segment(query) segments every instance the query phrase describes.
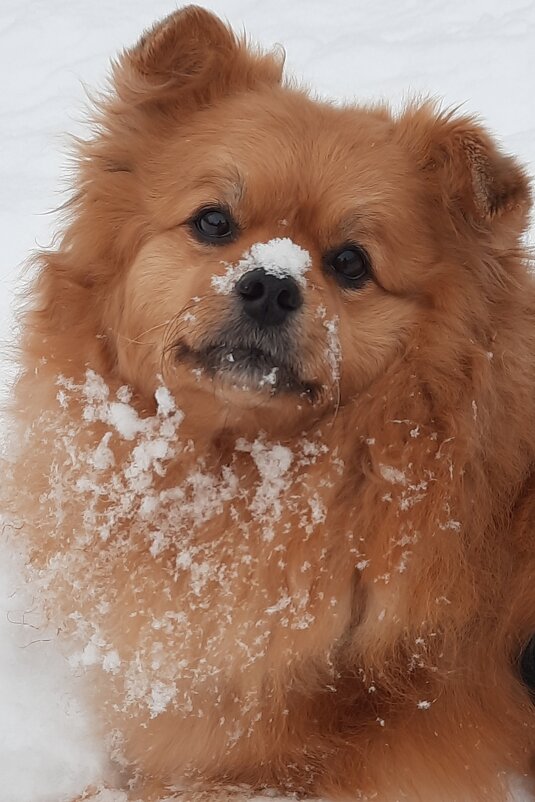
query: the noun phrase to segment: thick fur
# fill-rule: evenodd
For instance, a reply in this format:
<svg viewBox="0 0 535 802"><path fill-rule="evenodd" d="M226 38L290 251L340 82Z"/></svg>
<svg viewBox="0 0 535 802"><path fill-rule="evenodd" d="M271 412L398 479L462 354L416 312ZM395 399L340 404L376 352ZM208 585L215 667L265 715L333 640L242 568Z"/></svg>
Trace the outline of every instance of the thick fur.
<svg viewBox="0 0 535 802"><path fill-rule="evenodd" d="M168 578L180 548L180 533L153 559L139 526L116 522L123 538L131 538L126 564L104 561L111 542L96 536L85 548L99 576L62 576L59 608L89 612L100 587L115 587L114 604L102 628L125 662L150 629L143 617L163 612L162 588L172 588L172 609L185 612L192 638L180 641L175 630L163 641L167 658L190 665L203 659L221 680L197 683L190 713L121 714L120 686L110 675L100 682L96 704L106 723L124 734L124 766L140 780L134 799L186 781L205 784L210 799L229 783L344 798L406 798L426 800L506 800L508 773L530 776L535 747L535 707L519 676L518 658L535 629L535 289L522 244L530 203L529 181L514 159L503 155L483 128L471 118L441 112L430 102L412 105L396 118L388 109L330 105L283 81L281 59L252 50L209 12L190 7L171 15L116 61L111 92L101 100L91 140L79 144L75 191L58 249L39 254L31 307L23 319L21 367L12 413L26 437L11 473L15 512L24 521L34 566L41 570L68 552L83 511L82 498L72 494L51 538L52 513L46 507L47 465L61 447L53 430L38 422L57 405L58 375L80 388L87 368L102 376L112 392L129 383L139 416L153 415L160 373L185 415L180 435L191 444L168 468L160 487L177 486L199 462L220 478L229 465L240 479L241 497L225 502L195 536L215 573L235 564L259 479L250 447L236 451L236 441L261 437L301 455L303 435L320 446L312 459L295 460L278 490L281 510L269 539L247 540L247 562L232 575L224 622L219 582L204 587L202 607L186 606L187 580ZM232 315L229 297L215 292L210 279L239 261L252 244L287 236L311 253L312 267L295 341L300 374L319 388L313 402L289 393L238 390L216 377L197 380L173 350L179 340L194 350ZM375 277L357 292L341 290L323 265L323 255L349 240L362 244L370 255ZM238 239L220 248L196 242L188 222L199 207L225 202L241 226ZM97 447L103 427L82 426L83 408L74 401L63 412L82 448ZM325 514L306 538L294 500L317 494ZM337 374L324 356L329 340L325 320L337 317L341 359ZM291 627L299 597L312 624ZM253 635L265 637L266 648L248 662ZM123 444L111 441L116 465L126 458ZM210 636L226 635L212 650Z"/></svg>

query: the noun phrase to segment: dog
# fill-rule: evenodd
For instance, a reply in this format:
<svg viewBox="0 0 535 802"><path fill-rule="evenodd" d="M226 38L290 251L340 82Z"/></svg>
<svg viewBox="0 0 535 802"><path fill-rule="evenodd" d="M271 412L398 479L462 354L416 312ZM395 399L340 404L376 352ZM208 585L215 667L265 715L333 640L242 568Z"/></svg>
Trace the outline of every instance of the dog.
<svg viewBox="0 0 535 802"><path fill-rule="evenodd" d="M58 247L40 254L19 344L20 374L11 404L13 455L5 470L4 494L28 553L29 569L74 669L89 673L93 706L124 791L132 799L242 799L269 789L305 798L505 801L511 775L533 776L535 721L532 635L535 631L535 291L523 238L531 206L528 175L473 118L441 110L431 101L412 103L397 115L384 106L331 105L284 79L282 55L255 50L204 8L185 7L160 22L114 62L111 91L97 103L92 138L79 144L75 183Z"/></svg>

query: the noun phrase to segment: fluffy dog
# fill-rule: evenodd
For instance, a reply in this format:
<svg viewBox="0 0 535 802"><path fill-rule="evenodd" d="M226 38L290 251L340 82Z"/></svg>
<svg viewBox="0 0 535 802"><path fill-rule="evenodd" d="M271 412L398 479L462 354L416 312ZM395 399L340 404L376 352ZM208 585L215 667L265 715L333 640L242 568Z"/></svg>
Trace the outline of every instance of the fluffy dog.
<svg viewBox="0 0 535 802"><path fill-rule="evenodd" d="M147 802L178 786L187 799L274 788L304 797L505 801L509 773L530 776L535 740L527 645L535 629L535 490L535 290L522 244L530 203L529 180L514 159L503 154L478 122L420 102L395 117L386 107L331 106L282 79L281 57L255 51L206 10L188 6L159 23L113 65L113 90L99 102L92 139L79 144L76 185L58 248L39 254L31 307L23 318L20 375L13 404L17 450L4 482L50 615L64 633L70 663L91 673L102 730L131 797Z"/></svg>

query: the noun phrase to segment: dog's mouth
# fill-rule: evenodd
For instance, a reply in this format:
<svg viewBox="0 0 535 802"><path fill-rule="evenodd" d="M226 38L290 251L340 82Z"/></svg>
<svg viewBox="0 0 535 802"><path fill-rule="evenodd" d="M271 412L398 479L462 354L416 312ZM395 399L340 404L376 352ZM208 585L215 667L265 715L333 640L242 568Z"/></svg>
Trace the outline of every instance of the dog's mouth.
<svg viewBox="0 0 535 802"><path fill-rule="evenodd" d="M211 343L196 349L181 340L175 347L175 356L178 362L189 363L194 369L200 371L199 376L204 372L212 378L220 378L233 389L245 391L262 391L272 395L283 393L297 394L314 403L319 393L319 384L303 380L299 375L298 369L286 358L281 358L258 346L233 345L226 342Z"/></svg>

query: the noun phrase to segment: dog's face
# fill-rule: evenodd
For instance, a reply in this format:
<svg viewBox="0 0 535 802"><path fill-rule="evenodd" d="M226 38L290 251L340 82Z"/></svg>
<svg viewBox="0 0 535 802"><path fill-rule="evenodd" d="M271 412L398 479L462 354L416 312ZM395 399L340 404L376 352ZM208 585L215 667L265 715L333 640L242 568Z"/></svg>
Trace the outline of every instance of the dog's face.
<svg viewBox="0 0 535 802"><path fill-rule="evenodd" d="M483 132L468 121L439 116L429 107L409 111L397 121L385 110L336 107L311 100L303 93L281 86L278 63L247 51L217 19L197 8L177 13L146 36L117 69L116 84L121 106L105 120L110 130L107 181L122 182L107 190L121 210L107 209L117 239L129 237L140 245L106 296L107 324L121 377L148 395L162 376L184 406L216 425L251 422L272 432L301 429L309 419L327 415L362 392L404 350L411 335L437 304L469 310L470 288L478 280L468 274L458 256L460 244L469 237L474 248L481 236L506 238L519 227L517 210L525 211L527 193L521 172L495 151ZM114 130L120 116L131 117L121 139ZM134 237L130 231L133 218L140 223ZM501 210L511 212L503 225ZM123 234L116 234L126 216Z"/></svg>
<svg viewBox="0 0 535 802"><path fill-rule="evenodd" d="M402 345L418 311L412 293L432 249L425 229L414 215L421 202L402 152L389 142L390 123L377 114L331 109L285 92L271 90L256 97L239 96L194 116L166 145L152 162L150 213L155 233L141 250L128 273L124 290L123 337L118 341L119 357L124 371L135 371L130 378L139 384L138 370L146 372L145 382L162 371L167 383L179 392L188 386L220 406L233 405L235 416L239 410L271 409L297 419L343 402L369 384ZM150 354L130 346L128 341L151 341Z"/></svg>

